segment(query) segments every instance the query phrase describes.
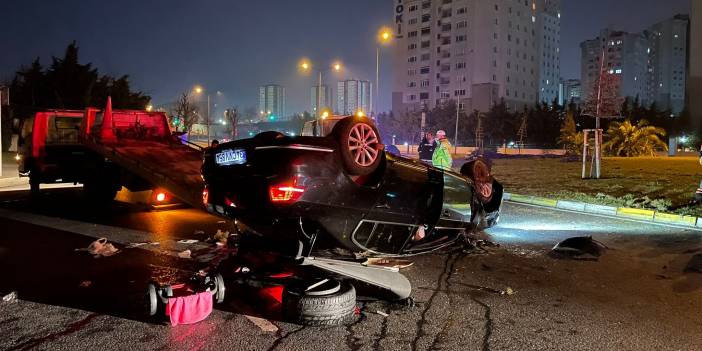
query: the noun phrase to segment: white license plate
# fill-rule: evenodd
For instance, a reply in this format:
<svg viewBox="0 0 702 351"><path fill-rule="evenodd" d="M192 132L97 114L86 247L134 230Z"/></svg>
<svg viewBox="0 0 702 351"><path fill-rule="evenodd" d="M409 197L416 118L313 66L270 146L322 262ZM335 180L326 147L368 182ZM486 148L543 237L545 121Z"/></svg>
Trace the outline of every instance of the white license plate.
<svg viewBox="0 0 702 351"><path fill-rule="evenodd" d="M242 149L227 149L220 152L215 155L215 160L218 165L225 165L246 164L246 151Z"/></svg>

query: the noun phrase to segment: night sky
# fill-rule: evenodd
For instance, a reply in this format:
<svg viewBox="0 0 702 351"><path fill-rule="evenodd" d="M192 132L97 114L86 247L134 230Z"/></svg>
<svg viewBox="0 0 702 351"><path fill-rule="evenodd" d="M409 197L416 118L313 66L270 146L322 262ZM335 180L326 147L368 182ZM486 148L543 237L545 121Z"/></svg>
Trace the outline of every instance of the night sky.
<svg viewBox="0 0 702 351"><path fill-rule="evenodd" d="M29 63L38 55L47 66L51 55L61 56L66 45L74 39L79 43L82 62L91 62L103 72L115 75L130 74L134 87L151 94L156 104L172 101L177 94L199 83L212 92L219 90L224 93L219 105L257 106L257 87L262 84L277 83L287 87L288 113L309 109L310 88L316 81L314 77L299 75L296 63L303 57L307 57L318 66L327 66L337 58L345 64L347 77L375 80L375 38L378 28L391 22L393 0L156 0L152 1L4 0L0 10L0 81L9 80L20 65ZM562 77L579 78L579 42L593 37L605 26L631 31L639 31L649 25L678 13L689 13L689 0L563 0L562 33ZM389 109L392 66L385 63L381 68L382 109ZM384 62L389 63L390 49L386 48L383 53Z"/></svg>

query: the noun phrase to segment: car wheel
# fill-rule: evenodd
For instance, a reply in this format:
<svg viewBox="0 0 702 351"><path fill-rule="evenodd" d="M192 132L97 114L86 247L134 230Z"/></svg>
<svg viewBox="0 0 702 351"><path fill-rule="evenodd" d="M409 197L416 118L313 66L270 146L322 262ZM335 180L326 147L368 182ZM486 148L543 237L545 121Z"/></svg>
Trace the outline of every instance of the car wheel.
<svg viewBox="0 0 702 351"><path fill-rule="evenodd" d="M493 180L488 162L482 158L478 158L468 162L461 167L460 173L473 181L476 193L479 199L484 203L490 202L493 194Z"/></svg>
<svg viewBox="0 0 702 351"><path fill-rule="evenodd" d="M325 279L323 284L309 289L309 284L286 286L283 295L283 310L285 318L292 322L310 326L323 326L346 325L356 320L356 291L352 285L329 279Z"/></svg>
<svg viewBox="0 0 702 351"><path fill-rule="evenodd" d="M377 129L370 120L366 118L348 117L337 124L334 129L334 135L338 143L340 155L345 169L350 175L367 175L373 173L378 167L381 161L384 147L380 139L380 135Z"/></svg>

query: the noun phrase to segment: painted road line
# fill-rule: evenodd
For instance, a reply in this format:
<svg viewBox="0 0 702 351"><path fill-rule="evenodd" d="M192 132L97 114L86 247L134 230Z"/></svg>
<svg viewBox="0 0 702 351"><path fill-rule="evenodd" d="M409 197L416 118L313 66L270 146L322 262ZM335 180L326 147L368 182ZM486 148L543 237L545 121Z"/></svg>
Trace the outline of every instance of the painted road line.
<svg viewBox="0 0 702 351"><path fill-rule="evenodd" d="M585 205L585 203L569 201L559 200L557 203L556 207L560 209L562 209L581 212L585 212L586 203Z"/></svg>
<svg viewBox="0 0 702 351"><path fill-rule="evenodd" d="M588 204L586 202L584 212L589 213L600 214L605 215L616 216L617 214L617 207L607 206L602 205Z"/></svg>
<svg viewBox="0 0 702 351"><path fill-rule="evenodd" d="M654 222L672 223L682 225L695 226L697 222L697 217L666 213L660 212L656 212L654 216Z"/></svg>
<svg viewBox="0 0 702 351"><path fill-rule="evenodd" d="M651 210L632 208L622 207L617 208L617 214L618 216L634 218L653 221L655 211Z"/></svg>
<svg viewBox="0 0 702 351"><path fill-rule="evenodd" d="M536 205L547 207L556 207L558 202L557 200L550 199L538 197L533 197L530 203Z"/></svg>

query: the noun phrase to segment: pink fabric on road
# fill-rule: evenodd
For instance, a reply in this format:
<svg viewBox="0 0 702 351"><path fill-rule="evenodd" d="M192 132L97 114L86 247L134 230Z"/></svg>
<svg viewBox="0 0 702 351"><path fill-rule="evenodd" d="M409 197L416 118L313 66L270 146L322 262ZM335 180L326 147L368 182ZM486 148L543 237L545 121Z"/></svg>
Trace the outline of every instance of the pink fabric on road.
<svg viewBox="0 0 702 351"><path fill-rule="evenodd" d="M208 317L212 311L213 305L213 297L211 292L208 291L187 296L174 297L169 298L166 308L166 315L170 317L171 326L175 326L181 324L191 324L199 322Z"/></svg>

